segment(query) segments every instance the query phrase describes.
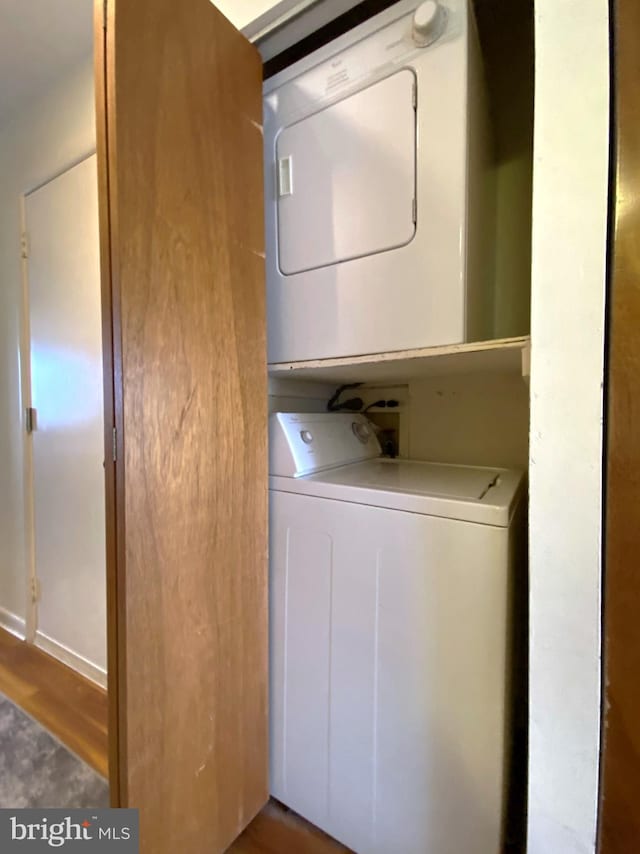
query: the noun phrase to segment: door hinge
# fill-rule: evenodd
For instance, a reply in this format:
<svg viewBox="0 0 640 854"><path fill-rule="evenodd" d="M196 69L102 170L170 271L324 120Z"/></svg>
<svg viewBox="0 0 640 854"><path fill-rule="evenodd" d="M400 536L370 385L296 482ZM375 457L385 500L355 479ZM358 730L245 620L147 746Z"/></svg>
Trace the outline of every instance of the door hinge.
<svg viewBox="0 0 640 854"><path fill-rule="evenodd" d="M37 410L32 407L26 407L25 412L25 425L26 431L29 435L37 429Z"/></svg>
<svg viewBox="0 0 640 854"><path fill-rule="evenodd" d="M412 219L414 224L418 223L417 222L417 200L415 197L412 201Z"/></svg>
<svg viewBox="0 0 640 854"><path fill-rule="evenodd" d="M27 259L29 256L29 238L27 232L23 232L20 239L21 255L22 259Z"/></svg>
<svg viewBox="0 0 640 854"><path fill-rule="evenodd" d="M31 588L31 601L34 603L39 601L41 597L41 587L39 579L36 577L32 577L30 586Z"/></svg>
<svg viewBox="0 0 640 854"><path fill-rule="evenodd" d="M113 462L116 462L117 456L117 429L114 427L112 431L112 458Z"/></svg>

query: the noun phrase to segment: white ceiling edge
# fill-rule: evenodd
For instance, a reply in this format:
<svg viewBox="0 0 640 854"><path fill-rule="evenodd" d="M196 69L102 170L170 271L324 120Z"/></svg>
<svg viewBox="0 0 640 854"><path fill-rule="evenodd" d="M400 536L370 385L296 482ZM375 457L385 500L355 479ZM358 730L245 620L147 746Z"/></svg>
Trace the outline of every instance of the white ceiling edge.
<svg viewBox="0 0 640 854"><path fill-rule="evenodd" d="M312 6L326 5L326 0L280 0L280 2L271 5L263 13L249 21L241 27L243 34L251 41L256 42L278 29L305 12Z"/></svg>
<svg viewBox="0 0 640 854"><path fill-rule="evenodd" d="M360 3L362 0L284 0L245 26L242 31L247 38L256 44L265 62L310 35Z"/></svg>
<svg viewBox="0 0 640 854"><path fill-rule="evenodd" d="M261 29L270 27L273 21L291 13L295 14L296 7L310 4L319 0L210 0L216 7L236 28L240 30L251 40Z"/></svg>

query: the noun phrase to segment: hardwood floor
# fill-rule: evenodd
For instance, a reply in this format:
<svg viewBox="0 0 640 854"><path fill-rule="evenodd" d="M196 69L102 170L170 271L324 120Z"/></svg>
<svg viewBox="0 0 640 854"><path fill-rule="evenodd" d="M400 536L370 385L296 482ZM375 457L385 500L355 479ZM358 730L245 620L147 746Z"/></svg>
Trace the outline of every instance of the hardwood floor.
<svg viewBox="0 0 640 854"><path fill-rule="evenodd" d="M227 852L227 854L339 854L351 851L283 807L272 800L263 810Z"/></svg>
<svg viewBox="0 0 640 854"><path fill-rule="evenodd" d="M0 692L38 721L55 736L102 775L107 776L108 761L107 712L107 697L104 691L49 655L0 629ZM345 854L349 850L277 803L271 801L226 853L228 854Z"/></svg>
<svg viewBox="0 0 640 854"><path fill-rule="evenodd" d="M107 776L108 765L107 758L107 699L104 691L60 662L33 646L0 629L0 692L38 721L49 731L103 776Z"/></svg>

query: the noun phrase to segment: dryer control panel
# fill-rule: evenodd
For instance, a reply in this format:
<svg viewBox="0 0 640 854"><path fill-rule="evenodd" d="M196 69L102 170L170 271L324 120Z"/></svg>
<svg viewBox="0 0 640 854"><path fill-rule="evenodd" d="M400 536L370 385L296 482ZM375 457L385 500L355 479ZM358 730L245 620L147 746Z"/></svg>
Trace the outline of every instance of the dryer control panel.
<svg viewBox="0 0 640 854"><path fill-rule="evenodd" d="M351 413L274 413L270 420L270 475L297 477L336 467L381 456L381 449L372 425L364 415Z"/></svg>

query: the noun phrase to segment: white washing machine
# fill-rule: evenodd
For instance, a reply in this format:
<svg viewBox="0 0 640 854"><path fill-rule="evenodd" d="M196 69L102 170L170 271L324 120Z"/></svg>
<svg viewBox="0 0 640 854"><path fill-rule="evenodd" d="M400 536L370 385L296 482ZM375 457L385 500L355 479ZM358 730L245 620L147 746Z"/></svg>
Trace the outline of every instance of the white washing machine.
<svg viewBox="0 0 640 854"><path fill-rule="evenodd" d="M523 475L515 471L382 459L376 438L364 416L349 414L278 414L272 415L270 477L271 693L271 794L359 854L498 854L502 849L510 703L509 670L510 592L526 564L518 559L524 522Z"/></svg>
<svg viewBox="0 0 640 854"><path fill-rule="evenodd" d="M267 81L264 86L266 242L269 362L280 362L391 351L485 339L493 336L493 294L495 239L495 189L492 148L482 66L474 19L468 0L403 0Z"/></svg>

